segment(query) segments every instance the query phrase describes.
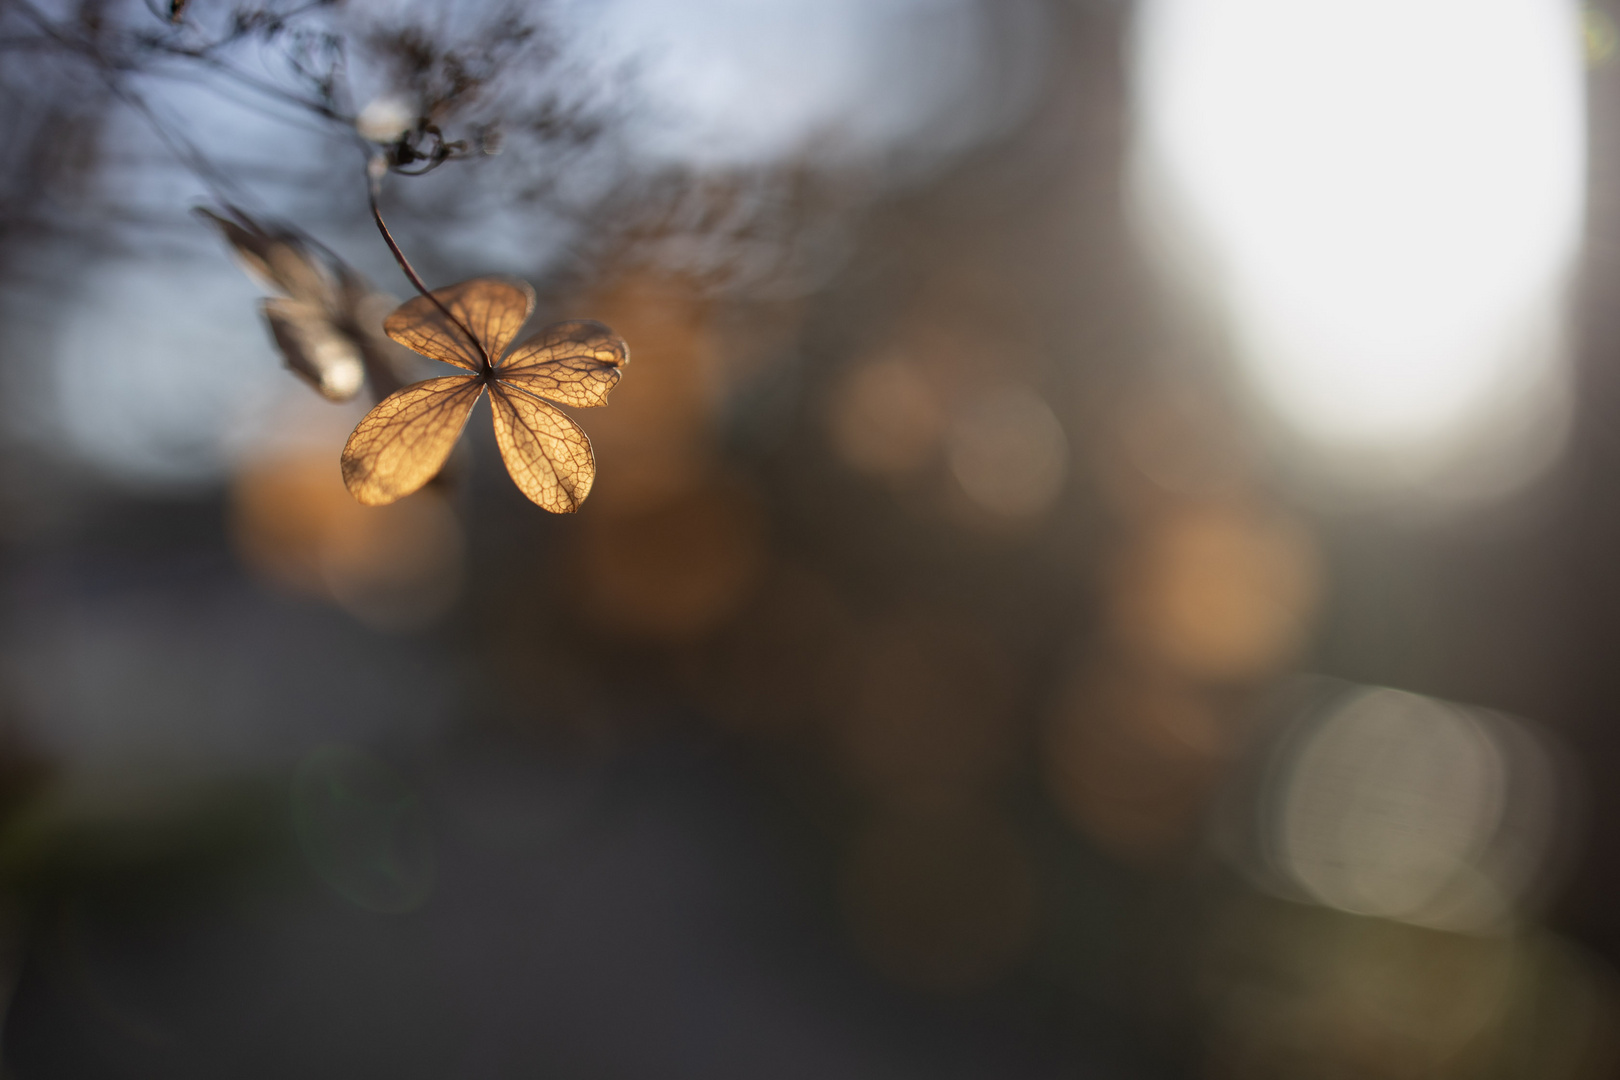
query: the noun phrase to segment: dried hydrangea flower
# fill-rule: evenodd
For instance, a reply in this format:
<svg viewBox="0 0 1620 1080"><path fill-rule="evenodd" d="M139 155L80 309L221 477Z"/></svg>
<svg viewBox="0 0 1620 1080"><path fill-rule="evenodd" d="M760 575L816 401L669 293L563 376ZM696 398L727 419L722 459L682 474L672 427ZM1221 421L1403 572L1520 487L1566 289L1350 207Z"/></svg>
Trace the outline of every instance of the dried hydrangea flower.
<svg viewBox="0 0 1620 1080"><path fill-rule="evenodd" d="M588 436L556 404L583 407L604 406L629 357L625 342L600 323L578 320L551 325L507 351L535 307L534 292L526 283L483 277L440 289L402 304L383 324L389 337L422 355L463 368L469 373L430 379L407 386L380 402L356 427L341 456L345 484L359 502L370 505L388 504L419 489L439 471L462 432L475 402L489 390L496 440L510 475L524 495L548 511L565 514L579 509L595 478L595 462Z"/></svg>

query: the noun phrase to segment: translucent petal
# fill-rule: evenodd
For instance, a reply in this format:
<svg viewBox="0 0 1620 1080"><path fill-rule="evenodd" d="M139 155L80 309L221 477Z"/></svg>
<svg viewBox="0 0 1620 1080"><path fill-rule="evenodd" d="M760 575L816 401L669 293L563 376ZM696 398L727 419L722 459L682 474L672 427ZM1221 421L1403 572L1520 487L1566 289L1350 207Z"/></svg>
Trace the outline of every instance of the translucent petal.
<svg viewBox="0 0 1620 1080"><path fill-rule="evenodd" d="M497 442L511 477L525 496L546 510L556 513L573 513L586 498L596 475L594 458L588 437L571 419L554 406L522 392L506 388L497 383L490 386L494 428Z"/></svg>
<svg viewBox="0 0 1620 1080"><path fill-rule="evenodd" d="M609 394L621 376L620 367L629 361L626 343L603 324L592 321L571 321L548 326L518 346L499 366L499 376L502 381L528 392L569 406L590 407L605 405Z"/></svg>
<svg viewBox="0 0 1620 1080"><path fill-rule="evenodd" d="M480 278L432 291L456 321L452 322L429 298L417 296L400 306L383 324L388 336L420 354L475 371L481 369L486 354L492 362L499 359L532 313L535 302L533 289L524 282L492 278Z"/></svg>
<svg viewBox="0 0 1620 1080"><path fill-rule="evenodd" d="M469 376L449 376L412 384L384 399L363 418L350 437L341 457L342 476L357 501L367 505L385 505L419 489L440 470L466 423L472 407L483 390L479 380Z"/></svg>

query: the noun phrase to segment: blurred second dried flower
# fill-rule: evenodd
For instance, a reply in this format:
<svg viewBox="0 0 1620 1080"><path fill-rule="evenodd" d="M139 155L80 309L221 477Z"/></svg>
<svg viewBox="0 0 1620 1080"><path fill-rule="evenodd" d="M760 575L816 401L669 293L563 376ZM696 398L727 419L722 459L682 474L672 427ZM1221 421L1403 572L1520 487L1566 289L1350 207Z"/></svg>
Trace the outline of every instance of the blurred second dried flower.
<svg viewBox="0 0 1620 1080"><path fill-rule="evenodd" d="M369 377L375 397L382 398L402 386L413 362L410 353L386 338L381 322L399 303L394 297L374 290L362 275L292 230L264 226L232 207L223 215L201 207L197 212L223 235L243 269L264 288L283 294L261 300L261 309L277 347L288 367L330 401L341 402L354 398Z"/></svg>

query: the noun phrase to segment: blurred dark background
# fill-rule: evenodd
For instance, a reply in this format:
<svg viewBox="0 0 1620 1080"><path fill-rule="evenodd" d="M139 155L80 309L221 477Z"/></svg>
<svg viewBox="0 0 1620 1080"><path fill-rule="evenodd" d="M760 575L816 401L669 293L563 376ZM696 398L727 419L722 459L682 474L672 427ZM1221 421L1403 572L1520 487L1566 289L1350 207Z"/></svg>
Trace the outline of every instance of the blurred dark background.
<svg viewBox="0 0 1620 1080"><path fill-rule="evenodd" d="M1620 993L1620 806L1605 775L1620 764L1620 440L1620 320L1620 78L1610 14L1544 0L1323 4L1325 26L1298 25L1267 0L769 2L180 4L0 0L0 321L0 583L0 977L5 1075L25 1077L1597 1077L1615 1074ZM382 205L429 285L509 273L535 283L541 321L596 317L628 340L632 359L608 409L578 411L601 471L580 514L548 516L508 481L480 408L441 478L392 507L360 508L342 487L337 454L376 391L333 405L287 370L254 305L264 293L194 206L228 207L407 296L365 208L367 153L389 155ZM1279 111L1196 109L1229 102L1223 71ZM1416 142L1379 141L1382 108L1421 120Z"/></svg>

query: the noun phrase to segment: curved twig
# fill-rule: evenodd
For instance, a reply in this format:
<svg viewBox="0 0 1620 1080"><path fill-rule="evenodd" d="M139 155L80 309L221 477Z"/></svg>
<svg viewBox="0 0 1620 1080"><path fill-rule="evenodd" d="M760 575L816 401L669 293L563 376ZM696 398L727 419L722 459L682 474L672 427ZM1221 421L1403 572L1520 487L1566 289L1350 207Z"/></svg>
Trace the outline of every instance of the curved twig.
<svg viewBox="0 0 1620 1080"><path fill-rule="evenodd" d="M386 244L400 267L417 291L431 302L452 324L463 332L478 350L486 371L494 365L481 340L434 295L424 284L393 237L384 220L379 205L382 175L386 172L386 166L378 155L368 165L368 196L372 215Z"/></svg>

